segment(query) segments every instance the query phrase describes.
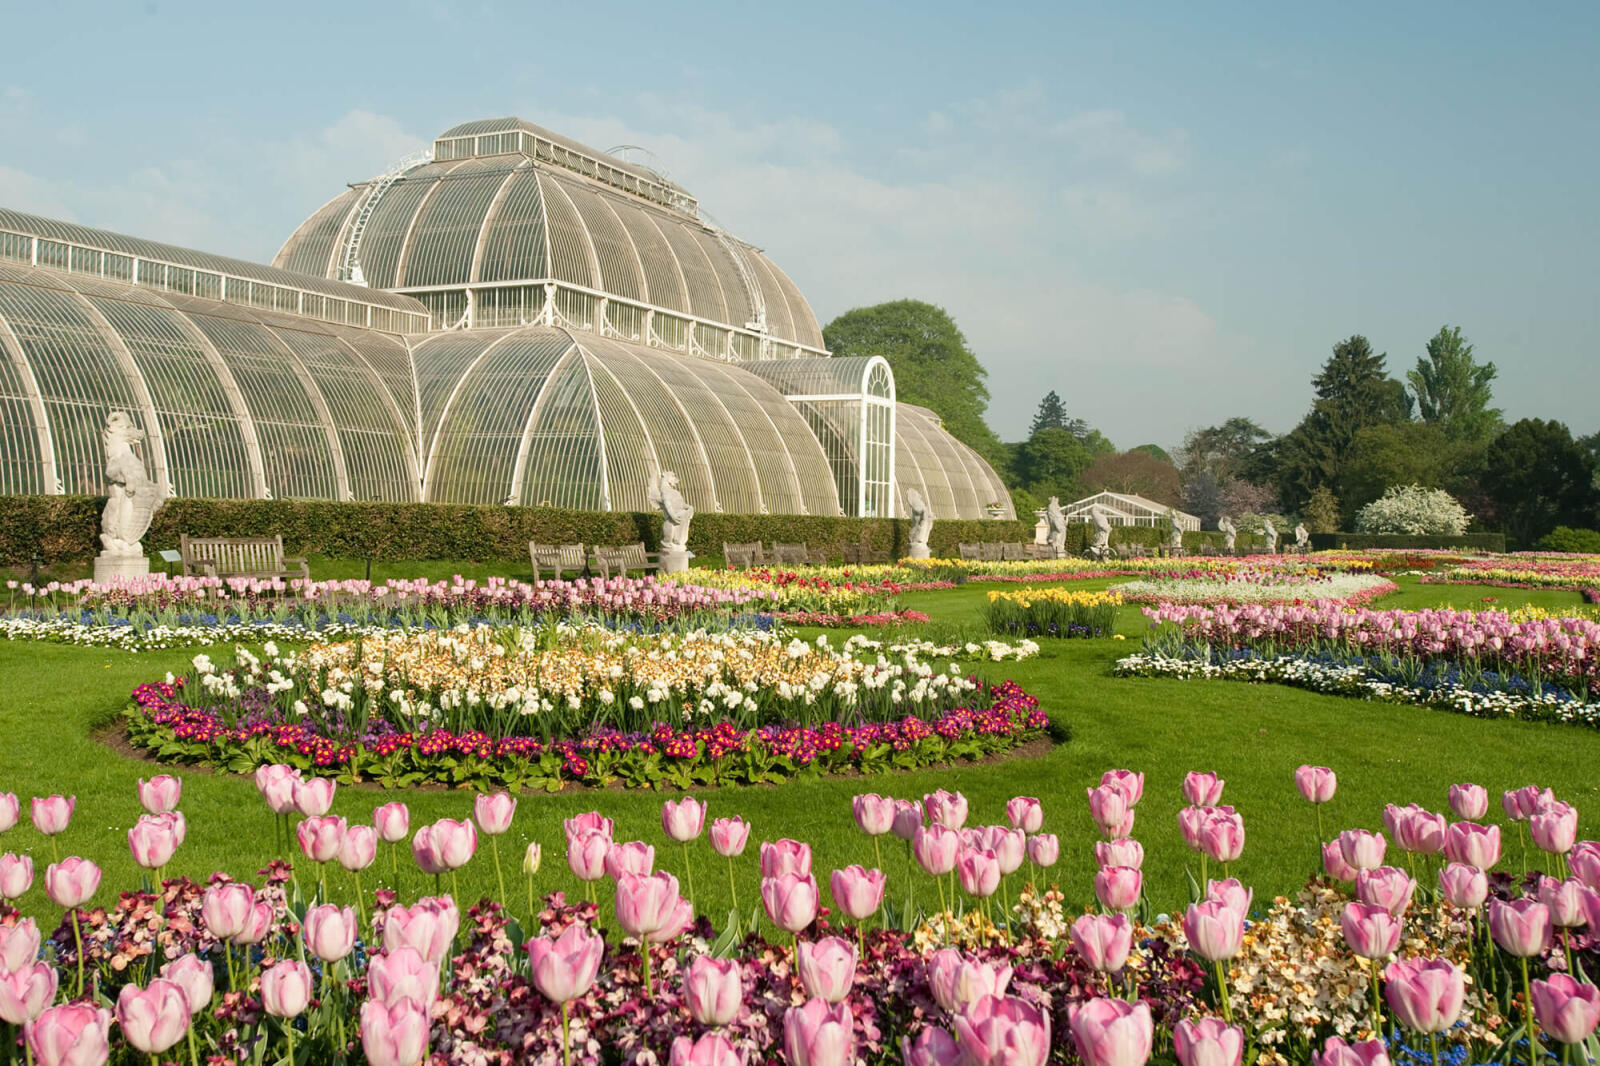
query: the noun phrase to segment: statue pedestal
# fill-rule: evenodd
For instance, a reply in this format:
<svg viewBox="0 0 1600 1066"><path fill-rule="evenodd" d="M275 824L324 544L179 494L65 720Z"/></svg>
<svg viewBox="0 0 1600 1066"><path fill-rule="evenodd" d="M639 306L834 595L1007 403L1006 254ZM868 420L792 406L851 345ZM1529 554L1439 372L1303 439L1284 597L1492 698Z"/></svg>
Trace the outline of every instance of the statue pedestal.
<svg viewBox="0 0 1600 1066"><path fill-rule="evenodd" d="M693 554L685 550L676 551L664 549L659 553L660 573L665 574L673 574L686 572L689 567L689 561Z"/></svg>
<svg viewBox="0 0 1600 1066"><path fill-rule="evenodd" d="M143 555L130 556L102 554L95 556L93 570L93 579L95 583L106 583L119 578L127 580L149 576L150 571L149 558Z"/></svg>
<svg viewBox="0 0 1600 1066"><path fill-rule="evenodd" d="M926 559L931 558L931 552L930 547L926 544L910 544L907 554L907 558L914 559Z"/></svg>

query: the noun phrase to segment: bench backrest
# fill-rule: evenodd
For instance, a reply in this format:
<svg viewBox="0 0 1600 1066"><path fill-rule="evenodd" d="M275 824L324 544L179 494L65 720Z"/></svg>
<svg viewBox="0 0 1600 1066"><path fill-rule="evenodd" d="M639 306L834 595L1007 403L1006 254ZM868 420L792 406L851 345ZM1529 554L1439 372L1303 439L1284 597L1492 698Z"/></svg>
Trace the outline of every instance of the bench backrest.
<svg viewBox="0 0 1600 1066"><path fill-rule="evenodd" d="M1007 542L1002 544L1001 558L1006 561L1019 561L1028 558L1021 542Z"/></svg>
<svg viewBox="0 0 1600 1066"><path fill-rule="evenodd" d="M180 551L186 568L203 564L209 565L220 575L276 574L284 572L284 555L281 536L266 538L194 538L180 535Z"/></svg>
<svg viewBox="0 0 1600 1066"><path fill-rule="evenodd" d="M776 562L795 565L805 565L809 559L808 547L806 543L784 543L775 541L773 547L773 556Z"/></svg>
<svg viewBox="0 0 1600 1066"><path fill-rule="evenodd" d="M958 550L960 559L965 560L979 560L981 556L980 548L979 544L958 542Z"/></svg>
<svg viewBox="0 0 1600 1066"><path fill-rule="evenodd" d="M728 565L744 567L765 565L765 554L761 542L729 542L723 541L724 560Z"/></svg>

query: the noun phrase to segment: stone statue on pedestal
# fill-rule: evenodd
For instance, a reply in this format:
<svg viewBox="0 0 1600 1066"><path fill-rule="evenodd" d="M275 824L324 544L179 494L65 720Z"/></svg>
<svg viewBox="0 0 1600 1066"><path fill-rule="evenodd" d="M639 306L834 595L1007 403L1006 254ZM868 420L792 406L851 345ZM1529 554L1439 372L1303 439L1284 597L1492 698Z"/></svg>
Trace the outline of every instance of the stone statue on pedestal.
<svg viewBox="0 0 1600 1066"><path fill-rule="evenodd" d="M1271 519L1263 519L1263 525L1262 532L1265 539L1264 551L1268 554L1277 554L1278 533Z"/></svg>
<svg viewBox="0 0 1600 1066"><path fill-rule="evenodd" d="M1090 520L1094 527L1094 532L1088 554L1097 559L1104 559L1110 555L1109 541L1111 525L1108 513L1098 503L1091 505L1089 513Z"/></svg>
<svg viewBox="0 0 1600 1066"><path fill-rule="evenodd" d="M133 450L133 446L144 439L145 434L124 411L109 412L102 435L108 483L108 498L102 513L100 540L103 549L94 561L94 578L98 582L118 577L137 577L149 574L149 564L140 542L149 528L154 514L165 502L161 486L148 478L144 464Z"/></svg>
<svg viewBox="0 0 1600 1066"><path fill-rule="evenodd" d="M1306 553L1309 549L1309 532L1302 522L1295 526L1295 546L1298 551Z"/></svg>
<svg viewBox="0 0 1600 1066"><path fill-rule="evenodd" d="M934 521L931 510L919 491L913 488L907 490L907 501L910 513L910 519L908 557L914 559L925 559L931 557L929 539Z"/></svg>
<svg viewBox="0 0 1600 1066"><path fill-rule="evenodd" d="M1060 558L1065 555L1066 521L1057 496L1051 496L1046 510L1047 542L1053 553L1053 557Z"/></svg>
<svg viewBox="0 0 1600 1066"><path fill-rule="evenodd" d="M686 570L691 556L686 547L691 520L696 512L679 491L677 475L671 471L661 471L655 483L649 488L648 501L662 513L663 519L660 558L662 573L674 573Z"/></svg>
<svg viewBox="0 0 1600 1066"><path fill-rule="evenodd" d="M1235 544L1238 531L1236 526L1228 516L1224 515L1219 519L1218 526L1219 531L1223 533L1223 546L1224 550L1231 552L1235 549Z"/></svg>
<svg viewBox="0 0 1600 1066"><path fill-rule="evenodd" d="M1176 510L1170 508L1167 517L1170 524L1168 536L1168 548L1170 553L1175 554L1181 553L1183 549L1183 531L1180 519Z"/></svg>

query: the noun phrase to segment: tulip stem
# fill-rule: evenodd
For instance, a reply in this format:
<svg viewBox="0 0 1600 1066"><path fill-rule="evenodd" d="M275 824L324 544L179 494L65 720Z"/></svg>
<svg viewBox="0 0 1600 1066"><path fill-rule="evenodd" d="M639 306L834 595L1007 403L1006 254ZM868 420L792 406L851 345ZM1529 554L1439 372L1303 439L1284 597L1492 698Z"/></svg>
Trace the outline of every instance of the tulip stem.
<svg viewBox="0 0 1600 1066"><path fill-rule="evenodd" d="M319 894L321 903L327 903L329 900L327 888L327 862L319 863Z"/></svg>
<svg viewBox="0 0 1600 1066"><path fill-rule="evenodd" d="M85 964L83 942L81 932L81 925L77 908L72 911L74 933L78 967L77 995L80 999L84 993L85 977Z"/></svg>
<svg viewBox="0 0 1600 1066"><path fill-rule="evenodd" d="M1440 1062L1439 1053L1438 1032L1430 1033L1430 1060L1433 1066L1439 1066Z"/></svg>
<svg viewBox="0 0 1600 1066"><path fill-rule="evenodd" d="M294 1032L292 1019L285 1019L285 1029L288 1046L288 1060L289 1066L294 1066L295 1059L294 1044ZM158 1062L155 1066L159 1066Z"/></svg>
<svg viewBox="0 0 1600 1066"><path fill-rule="evenodd" d="M688 897L690 904L694 906L695 892L688 844L687 840L681 842L683 851L686 880L688 891Z"/></svg>
<svg viewBox="0 0 1600 1066"><path fill-rule="evenodd" d="M1543 1058L1538 1038L1537 1025L1533 1013L1528 960L1524 955L1520 960L1525 995L1524 1010L1524 1018L1530 1045L1530 1062L1541 1062Z"/></svg>
<svg viewBox="0 0 1600 1066"><path fill-rule="evenodd" d="M499 899L503 902L507 900L507 896L498 849L498 835L490 835L491 849L496 873L499 892ZM452 870L453 888L455 875Z"/></svg>
<svg viewBox="0 0 1600 1066"><path fill-rule="evenodd" d="M391 843L390 851L391 857L391 870L393 883L393 887L398 890L398 861L397 857L399 848L397 843Z"/></svg>
<svg viewBox="0 0 1600 1066"><path fill-rule="evenodd" d="M949 923L945 916L948 910L946 902L942 879L936 875L935 879L940 898L941 914L940 924L944 942L948 947L949 939Z"/></svg>
<svg viewBox="0 0 1600 1066"><path fill-rule="evenodd" d="M653 992L651 974L651 957L650 946L647 938L641 938L641 951L643 963L643 974L647 998L653 997Z"/></svg>
<svg viewBox="0 0 1600 1066"><path fill-rule="evenodd" d="M191 1066L198 1066L198 1054L194 1032L194 1025L192 1020L186 1031L188 1045L190 1056Z"/></svg>
<svg viewBox="0 0 1600 1066"><path fill-rule="evenodd" d="M736 887L735 883L733 857L730 855L727 860L728 864L728 873L730 888L730 894L733 910L738 911Z"/></svg>
<svg viewBox="0 0 1600 1066"><path fill-rule="evenodd" d="M532 919L535 913L534 906L534 877L531 873L527 875L527 915L531 926Z"/></svg>
<svg viewBox="0 0 1600 1066"><path fill-rule="evenodd" d="M1373 1039L1382 1039L1382 1021L1380 1001L1379 974L1378 959L1369 960L1370 965L1372 1010L1372 1019Z"/></svg>
<svg viewBox="0 0 1600 1066"><path fill-rule="evenodd" d="M452 891L451 898L459 904L460 898L458 876L456 869L451 869L452 887Z"/></svg>
<svg viewBox="0 0 1600 1066"><path fill-rule="evenodd" d="M1225 1020L1230 1026L1233 1021L1230 996L1228 991L1225 962L1219 959L1215 961L1215 965L1219 991L1219 996Z"/></svg>
<svg viewBox="0 0 1600 1066"><path fill-rule="evenodd" d="M564 1066L570 1066L569 1005L564 1000L561 1005L562 1019L562 1041Z"/></svg>
<svg viewBox="0 0 1600 1066"><path fill-rule="evenodd" d="M352 871L354 877L356 901L358 916L358 924L364 931L366 924L364 908L364 893L362 887L360 870Z"/></svg>
<svg viewBox="0 0 1600 1066"><path fill-rule="evenodd" d="M881 848L878 835L873 835L871 839L874 845L877 867L880 871L884 868L881 856Z"/></svg>

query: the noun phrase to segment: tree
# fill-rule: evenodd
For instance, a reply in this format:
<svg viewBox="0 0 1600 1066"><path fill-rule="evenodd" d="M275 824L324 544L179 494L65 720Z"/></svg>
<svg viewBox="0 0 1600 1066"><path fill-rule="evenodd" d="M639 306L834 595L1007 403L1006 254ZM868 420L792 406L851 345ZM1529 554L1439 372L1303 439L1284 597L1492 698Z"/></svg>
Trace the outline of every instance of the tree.
<svg viewBox="0 0 1600 1066"><path fill-rule="evenodd" d="M1378 534L1434 535L1455 535L1464 533L1471 516L1446 490L1412 485L1393 485L1378 499L1361 508L1356 520L1356 530L1361 533Z"/></svg>
<svg viewBox="0 0 1600 1066"><path fill-rule="evenodd" d="M1139 495L1169 507L1181 506L1182 498L1178 470L1169 462L1164 462L1143 451L1130 450L1097 457L1082 473L1080 481L1085 494L1108 491Z"/></svg>
<svg viewBox="0 0 1600 1066"><path fill-rule="evenodd" d="M1147 454L1161 462L1173 466L1173 458L1166 450L1155 444L1151 443L1136 446L1128 450L1132 452L1139 452Z"/></svg>
<svg viewBox="0 0 1600 1066"><path fill-rule="evenodd" d="M1210 470L1202 470L1182 484L1183 508L1200 519L1204 529L1215 529L1223 512L1224 502L1221 485L1215 475Z"/></svg>
<svg viewBox="0 0 1600 1066"><path fill-rule="evenodd" d="M1482 447L1467 441L1451 440L1440 424L1427 422L1403 422L1369 426L1358 431L1350 445L1343 477L1346 513L1352 515L1367 503L1377 499L1393 486L1412 484L1455 491L1481 458Z"/></svg>
<svg viewBox="0 0 1600 1066"><path fill-rule="evenodd" d="M1233 477L1242 476L1252 453L1272 439L1272 434L1249 418L1234 416L1220 425L1190 431L1186 436L1179 453L1178 462L1185 479L1193 478L1203 471L1209 471L1221 482Z"/></svg>
<svg viewBox="0 0 1600 1066"><path fill-rule="evenodd" d="M1488 407L1492 397L1492 384L1498 370L1492 362L1477 364L1473 357L1473 347L1463 337L1459 327L1444 327L1426 344L1426 354L1406 376L1415 397L1420 417L1424 422L1437 425L1450 440L1484 442L1496 435L1503 425L1500 410Z"/></svg>
<svg viewBox="0 0 1600 1066"><path fill-rule="evenodd" d="M1593 524L1595 495L1593 484L1595 462L1586 449L1573 439L1567 427L1559 422L1524 418L1507 428L1488 448L1479 484L1494 502L1496 514L1505 531L1521 546L1528 546L1560 524L1580 528Z"/></svg>
<svg viewBox="0 0 1600 1066"><path fill-rule="evenodd" d="M903 300L846 311L824 328L824 342L837 358L883 356L894 372L898 400L926 407L939 415L947 431L988 458L999 459L1000 441L983 419L990 395L984 383L986 372L951 317L943 309L921 301Z"/></svg>
<svg viewBox="0 0 1600 1066"><path fill-rule="evenodd" d="M1312 494L1311 498L1302 510L1302 518L1310 533L1328 533L1337 531L1341 523L1341 515L1337 500L1326 486L1319 486Z"/></svg>
<svg viewBox="0 0 1600 1066"><path fill-rule="evenodd" d="M1041 401L1029 431L1030 436L1038 433L1041 429L1048 428L1070 429L1068 417L1061 399L1055 391L1051 389Z"/></svg>
<svg viewBox="0 0 1600 1066"><path fill-rule="evenodd" d="M1084 442L1064 428L1046 427L1018 447L1017 470L1020 481L1033 495L1042 499L1054 494L1070 501L1082 495L1079 477L1095 458L1094 454Z"/></svg>

